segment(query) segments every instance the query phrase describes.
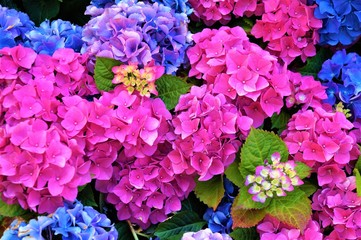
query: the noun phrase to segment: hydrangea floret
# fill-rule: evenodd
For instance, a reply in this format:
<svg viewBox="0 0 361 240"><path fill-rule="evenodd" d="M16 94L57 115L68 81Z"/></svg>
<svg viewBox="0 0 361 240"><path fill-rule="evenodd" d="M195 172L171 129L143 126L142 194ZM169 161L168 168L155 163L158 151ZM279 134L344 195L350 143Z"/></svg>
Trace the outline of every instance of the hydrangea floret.
<svg viewBox="0 0 361 240"><path fill-rule="evenodd" d="M214 233L208 228L195 232L188 232L184 233L181 239L182 240L202 240L206 239L221 240L232 240L232 239L228 234Z"/></svg>
<svg viewBox="0 0 361 240"><path fill-rule="evenodd" d="M257 225L257 231L260 235L260 240L269 240L280 239L284 240L288 239L297 240L320 240L324 239L323 236L321 227L318 222L314 220L310 220L307 225L304 231L302 233L299 229L291 228L287 225L281 222L275 218L268 216L266 216L262 222Z"/></svg>
<svg viewBox="0 0 361 240"><path fill-rule="evenodd" d="M35 25L30 19L28 15L22 12L16 11L17 10L7 8L0 5L0 49L6 47L14 47L19 44L23 44L26 40L26 33L34 29Z"/></svg>
<svg viewBox="0 0 361 240"><path fill-rule="evenodd" d="M206 29L193 35L195 45L189 48L187 52L191 65L189 76L194 76L199 79L203 79L207 85L213 84L212 92L215 94L223 94L226 98L228 102L232 102L243 115L252 118L254 127L258 127L262 125L265 118L270 117L275 113L279 114L286 100L286 106L290 108L295 105L310 106L321 106L321 100L327 97L323 87L319 81L315 81L313 77L309 76L302 76L298 73L294 73L278 63L277 58L255 44L250 42L245 31L239 27L230 28L226 26L219 29Z"/></svg>
<svg viewBox="0 0 361 240"><path fill-rule="evenodd" d="M319 222L323 229L327 229L330 231L324 234L328 234L325 239L359 239L361 236L361 224L360 220L361 214L361 197L356 194L356 178L352 176L347 177L344 171L337 166L331 164L318 169L318 179L319 185L323 187L317 191L312 198L312 208L314 212L313 219L315 219Z"/></svg>
<svg viewBox="0 0 361 240"><path fill-rule="evenodd" d="M124 63L138 62L143 67L154 59L156 65L164 66L166 74L174 74L182 64L186 63L186 58L185 51L191 43L190 33L188 30L188 16L184 13L176 13L169 7L156 3L139 2L132 0L125 0L104 9L99 9L91 6L87 9L86 14L91 15L92 19L84 26L83 35L83 39L86 45L82 51L96 56L113 58Z"/></svg>
<svg viewBox="0 0 361 240"><path fill-rule="evenodd" d="M361 119L361 86L360 82L361 70L361 56L354 52L348 53L344 50L340 50L335 53L332 58L327 60L322 64L322 68L318 74L318 76L327 88L326 91L328 98L323 101L332 105L338 103L342 103L343 107L350 110L351 118L353 120Z"/></svg>
<svg viewBox="0 0 361 240"><path fill-rule="evenodd" d="M327 44L328 45L334 46L338 44L345 45L349 45L356 41L361 35L361 28L360 24L361 16L360 12L361 10L361 3L356 0L345 1L337 0L314 0L317 4L317 8L315 10L315 17L323 21L322 28L318 31L320 35L320 44L323 45Z"/></svg>
<svg viewBox="0 0 361 240"><path fill-rule="evenodd" d="M176 114L172 121L176 138L173 143L173 150L168 156L174 172L179 174L184 173L188 175L195 173L200 176L199 180L204 181L209 180L212 176L223 173L226 167L230 165L235 159L235 155L241 143L237 138L239 134L245 136L251 127L252 119L241 114L237 110L236 106L228 102L223 94L212 94L212 85L204 85L200 87L193 86L188 94L182 95L175 109Z"/></svg>
<svg viewBox="0 0 361 240"><path fill-rule="evenodd" d="M217 22L219 22L225 26L232 18L232 16L239 17L255 15L261 15L264 11L263 5L263 1L257 0L250 0L246 1L236 0L225 0L221 1L215 0L203 0L199 1L195 0L189 0L190 4L194 10L194 14L192 16L193 19L197 21L202 20L207 26L211 26Z"/></svg>
<svg viewBox="0 0 361 240"><path fill-rule="evenodd" d="M262 20L257 20L256 24L252 27L251 33L257 38L263 38L263 41L269 42L267 46L272 53L278 56L287 64L291 63L299 55L304 62L308 56L309 57L316 55L316 49L314 45L318 43L319 39L317 30L322 27L322 21L314 17L314 10L317 5L308 6L301 1L296 1L280 0L278 1L264 1L264 6L265 12L262 16Z"/></svg>
<svg viewBox="0 0 361 240"><path fill-rule="evenodd" d="M79 97L97 93L93 79L86 70L86 56L82 56L71 49L62 48L57 50L52 56L37 54L31 49L20 46L12 48L4 48L0 51L1 55L0 60L0 102L1 128L0 143L0 187L2 199L7 203L18 203L25 209L30 209L39 213L52 212L65 200L74 201L78 192L77 187L91 181L89 172L90 162L86 162L83 156L85 147L84 132L89 112L88 101Z"/></svg>
<svg viewBox="0 0 361 240"><path fill-rule="evenodd" d="M27 40L23 45L31 48L38 53L44 54L51 55L58 49L65 48L71 48L76 52L80 52L83 44L82 37L82 27L72 24L68 21L59 20L52 21L46 20L40 24L40 26L26 33Z"/></svg>
<svg viewBox="0 0 361 240"><path fill-rule="evenodd" d="M203 216L203 219L208 222L208 228L213 232L225 233L229 234L232 230L233 221L230 213L233 202L238 192L238 188L229 180L227 178L223 178L223 182L225 191L224 196L215 211L213 208L208 208Z"/></svg>
<svg viewBox="0 0 361 240"><path fill-rule="evenodd" d="M119 220L128 220L144 228L148 227L151 223L155 224L164 221L170 213L180 210L182 201L196 186L192 175L181 174L174 171L168 156L172 149L172 144L174 137L172 133L171 116L164 103L158 98L151 98L143 96L136 92L130 94L124 85L117 85L113 91L103 93L99 100L94 100L94 104L99 104L99 114L104 113L100 123L105 122L99 130L99 120L93 125L88 130L90 146L88 156L93 162L92 167L101 178L97 177L96 190L106 194L107 201L115 206Z"/></svg>
<svg viewBox="0 0 361 240"><path fill-rule="evenodd" d="M142 69L138 69L138 64L134 63L126 64L118 66L113 67L112 70L114 74L114 77L112 81L113 84L123 84L127 89L130 94L131 94L135 91L139 92L140 95L150 97L150 93L151 94L157 95L157 92L155 84L156 79L162 76L164 72L164 67L160 66L154 66L153 62L146 66Z"/></svg>
<svg viewBox="0 0 361 240"><path fill-rule="evenodd" d="M118 233L114 226L105 214L100 213L91 207L84 206L79 202L65 202L64 207L60 207L53 213L47 216L40 216L36 219L31 219L28 223L18 220L13 221L9 229L5 230L2 240L33 239L43 240L48 239L52 239L60 235L62 239L73 239L94 240L101 239L116 240L118 237Z"/></svg>
<svg viewBox="0 0 361 240"><path fill-rule="evenodd" d="M265 160L265 165L256 167L256 171L254 175L249 175L246 177L245 186L253 185L249 188L248 192L253 195L252 199L257 202L264 203L267 198L273 198L275 194L279 197L286 196L286 191L290 192L294 190L294 186L299 186L303 184L303 182L297 175L295 170L295 166L296 166L294 161L281 162L281 155L277 152L272 154L270 159L271 163L267 160Z"/></svg>
<svg viewBox="0 0 361 240"><path fill-rule="evenodd" d="M293 115L288 123L287 128L282 134L283 139L287 146L290 154L296 161L300 161L305 163L316 171L321 165L328 163L333 163L342 168L349 165L350 161L355 160L359 154L359 150L357 145L355 136L349 133L353 126L351 122L347 120L345 115L341 112L330 112L326 111L322 108L314 108L316 109L301 110Z"/></svg>

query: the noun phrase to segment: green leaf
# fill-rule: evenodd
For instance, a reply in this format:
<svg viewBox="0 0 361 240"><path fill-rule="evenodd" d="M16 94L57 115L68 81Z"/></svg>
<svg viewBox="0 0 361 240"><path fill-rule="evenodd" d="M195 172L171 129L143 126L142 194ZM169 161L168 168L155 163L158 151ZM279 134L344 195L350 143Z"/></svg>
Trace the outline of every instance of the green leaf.
<svg viewBox="0 0 361 240"><path fill-rule="evenodd" d="M38 25L42 22L47 19L51 19L55 17L56 17L59 12L60 7L60 3L59 1L49 0L22 0L23 5L25 9L31 20L33 20L36 25Z"/></svg>
<svg viewBox="0 0 361 240"><path fill-rule="evenodd" d="M295 170L298 176L302 179L303 179L309 176L311 173L312 168L311 168L302 162L298 162L297 160Z"/></svg>
<svg viewBox="0 0 361 240"><path fill-rule="evenodd" d="M263 130L257 129L252 128L241 150L241 161L239 169L244 179L248 175L255 173L255 169L257 166L264 165L264 160L268 159L269 161L271 155L276 152L279 152L281 156L281 161L288 161L288 150L285 144L280 137L276 135L272 132L268 132Z"/></svg>
<svg viewBox="0 0 361 240"><path fill-rule="evenodd" d="M90 184L87 184L78 194L77 199L85 206L87 206L98 207L98 206L95 200L94 195L92 188Z"/></svg>
<svg viewBox="0 0 361 240"><path fill-rule="evenodd" d="M255 227L251 227L253 228L238 228L234 229L232 233L228 234L235 240L257 240L259 239L259 235Z"/></svg>
<svg viewBox="0 0 361 240"><path fill-rule="evenodd" d="M168 110L170 110L174 108L177 104L180 96L188 92L191 86L191 85L184 81L180 78L175 76L169 75L163 75L162 77L157 80L156 81L156 87L158 92L158 96L163 100Z"/></svg>
<svg viewBox="0 0 361 240"><path fill-rule="evenodd" d="M231 210L231 214L233 221L233 228L249 228L255 226L265 217L266 213L265 209L244 209L240 207L232 206Z"/></svg>
<svg viewBox="0 0 361 240"><path fill-rule="evenodd" d="M297 187L305 193L307 197L311 196L313 193L317 191L317 186L316 186L313 184L309 182L303 182L305 183Z"/></svg>
<svg viewBox="0 0 361 240"><path fill-rule="evenodd" d="M253 201L252 198L253 195L249 194L248 191L248 187L246 186L242 186L240 189L238 194L234 201L234 206L240 207L244 209L261 209L266 207L270 204L271 198L267 198L265 203L257 202Z"/></svg>
<svg viewBox="0 0 361 240"><path fill-rule="evenodd" d="M198 231L207 223L201 219L200 218L195 212L189 211L184 211L176 214L166 221L159 224L157 228L156 227L155 235L159 237L160 239L161 240L167 240L172 238L170 237L187 232L194 231L192 232Z"/></svg>
<svg viewBox="0 0 361 240"><path fill-rule="evenodd" d="M237 154L236 158L232 164L226 169L225 174L226 176L232 183L241 188L243 185L244 187L244 179L241 174L239 170L240 158L240 150Z"/></svg>
<svg viewBox="0 0 361 240"><path fill-rule="evenodd" d="M278 129L278 133L281 133L285 128L286 130L287 124L288 122L291 117L291 116L289 113L285 111L281 111L280 114L273 114L273 116L271 118L272 129Z"/></svg>
<svg viewBox="0 0 361 240"><path fill-rule="evenodd" d="M314 57L310 58L307 59L306 65L298 70L302 75L310 75L314 77L315 78L317 78L318 72L321 70L323 62L332 56L332 52L325 48L321 48Z"/></svg>
<svg viewBox="0 0 361 240"><path fill-rule="evenodd" d="M114 88L115 85L112 82L114 75L113 71L112 73L112 68L115 66L120 66L121 62L117 60L109 58L99 57L97 57L96 60L94 72L94 78L96 85L99 90L108 91L109 91Z"/></svg>
<svg viewBox="0 0 361 240"><path fill-rule="evenodd" d="M274 198L266 209L267 213L268 214L276 218L282 222L292 227L297 228L303 231L311 217L312 210L311 209L311 203L310 201L304 192L297 188L296 188L291 192L287 192L287 196Z"/></svg>
<svg viewBox="0 0 361 240"><path fill-rule="evenodd" d="M1 216L10 217L15 217L20 216L27 213L27 211L21 208L20 205L14 204L7 204L0 199L0 214Z"/></svg>
<svg viewBox="0 0 361 240"><path fill-rule="evenodd" d="M223 179L221 175L215 175L217 176L213 176L210 180L206 181L197 181L196 186L194 191L197 197L204 203L209 207L213 208L215 210L222 199L224 195L225 190L224 189L223 183Z"/></svg>
<svg viewBox="0 0 361 240"><path fill-rule="evenodd" d="M361 196L361 176L359 171L356 167L353 171L355 176L356 176L356 188L357 194L360 198Z"/></svg>
<svg viewBox="0 0 361 240"><path fill-rule="evenodd" d="M123 221L119 222L114 225L118 232L118 240L131 240L135 238L133 236L131 230L127 222L126 221Z"/></svg>

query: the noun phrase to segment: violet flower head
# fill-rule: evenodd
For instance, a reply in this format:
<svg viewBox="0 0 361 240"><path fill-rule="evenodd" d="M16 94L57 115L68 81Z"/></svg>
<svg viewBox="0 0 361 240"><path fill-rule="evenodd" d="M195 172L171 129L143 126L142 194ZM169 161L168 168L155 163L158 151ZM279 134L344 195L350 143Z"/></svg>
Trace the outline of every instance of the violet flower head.
<svg viewBox="0 0 361 240"><path fill-rule="evenodd" d="M82 37L82 29L80 26L74 25L67 21L59 20L55 20L51 22L48 20L43 21L38 28L37 26L34 30L25 33L28 39L24 45L33 49L38 53L44 54L51 55L58 49L63 48L72 48L76 52L80 52L83 42L81 39Z"/></svg>
<svg viewBox="0 0 361 240"><path fill-rule="evenodd" d="M13 9L9 9L0 5L0 37L1 35L0 44L0 49L6 47L13 47L19 44L23 44L26 39L26 33L34 29L35 25L30 19L28 15L22 12L19 12Z"/></svg>
<svg viewBox="0 0 361 240"><path fill-rule="evenodd" d="M182 240L202 240L206 239L219 240L232 240L232 239L228 234L214 233L208 228L207 229L201 230L197 232L188 232L184 233L181 239Z"/></svg>
<svg viewBox="0 0 361 240"><path fill-rule="evenodd" d="M99 9L89 6L86 14L92 15L92 19L85 25L83 32L83 39L86 44L82 51L96 56L111 57L119 60L124 63L137 62L144 66L154 59L156 65L161 65L165 67L167 74L172 74L176 72L181 65L187 62L185 51L191 42L190 33L188 30L188 19L186 13L176 13L169 7L156 3L129 1L120 1L117 5L115 4L104 9Z"/></svg>

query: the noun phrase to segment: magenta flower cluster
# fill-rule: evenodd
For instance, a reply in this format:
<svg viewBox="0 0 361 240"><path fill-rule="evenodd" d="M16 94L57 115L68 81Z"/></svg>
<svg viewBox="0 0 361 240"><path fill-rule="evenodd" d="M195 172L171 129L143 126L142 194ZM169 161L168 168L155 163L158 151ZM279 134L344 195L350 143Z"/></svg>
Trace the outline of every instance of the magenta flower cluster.
<svg viewBox="0 0 361 240"><path fill-rule="evenodd" d="M175 173L185 173L188 175L196 173L200 176L199 180L205 181L210 179L215 175L222 174L227 166L231 164L235 159L235 155L241 143L237 140L238 134L242 131L244 135L249 131L252 123L252 119L241 115L233 104L227 102L226 97L222 94L211 94L212 85L208 86L204 85L200 87L193 86L188 94L182 95L175 109L176 114L172 121L174 128L174 132L177 136L173 144L173 150L168 157Z"/></svg>
<svg viewBox="0 0 361 240"><path fill-rule="evenodd" d="M287 130L282 133L283 139L287 146L290 154L292 155L295 160L304 162L315 170L326 164L336 164L341 168L349 164L351 160L355 160L359 154L359 152L355 137L348 132L354 127L352 123L346 119L345 115L341 112L328 112L321 108L313 108L315 109L301 110L293 115L288 124Z"/></svg>
<svg viewBox="0 0 361 240"><path fill-rule="evenodd" d="M322 21L314 17L314 10L317 5L308 6L300 1L278 0L268 0L263 2L265 11L262 16L262 20L257 20L256 24L252 27L251 33L257 38L263 38L263 41L269 42L267 46L272 53L278 56L287 64L293 61L296 57L301 56L302 61L305 61L307 57L313 57L316 53L315 45L319 42L319 33L316 31L322 27Z"/></svg>
<svg viewBox="0 0 361 240"><path fill-rule="evenodd" d="M193 189L195 185L194 179L190 176L175 173L172 168L171 163L166 157L172 148L172 126L170 125L171 115L161 100L141 96L137 93L130 94L125 86L119 85L113 91L105 93L98 100L94 100L94 106L97 112L95 116L99 116L99 120L88 126L88 131L91 147L88 154L89 158L93 163L91 169L92 174L97 178L96 185L97 190L107 194L107 201L115 206L120 220L130 220L145 228L154 223L164 221L169 213L180 210L181 206L180 200L184 199Z"/></svg>
<svg viewBox="0 0 361 240"><path fill-rule="evenodd" d="M184 13L176 13L171 11L171 8L157 3L138 2L133 0L125 0L105 8L97 8L93 6L88 7L86 14L91 15L92 19L84 26L83 36L86 46L82 51L98 56L113 58L119 60L123 63L135 62L145 67L152 59L158 65L164 66L166 74L174 74L182 64L186 63L187 59L185 53L187 48L191 42L190 33L188 30L188 16Z"/></svg>
<svg viewBox="0 0 361 240"><path fill-rule="evenodd" d="M303 182L297 175L295 169L296 165L294 161L280 162L281 158L280 154L277 152L271 155L270 164L266 158L265 165L257 166L256 171L254 175L249 175L246 177L245 186L253 185L249 188L248 192L253 195L252 198L253 201L264 203L267 198L273 198L275 194L279 197L287 195L286 191L290 192L294 190L294 186L298 186L303 184Z"/></svg>
<svg viewBox="0 0 361 240"><path fill-rule="evenodd" d="M63 204L63 199L74 201L78 192L77 188L96 178L96 189L107 194L107 200L115 205L120 219L128 219L143 226L164 221L169 213L180 210L181 206L180 201L186 197L195 186L193 176L175 173L167 156L172 149L172 142L175 137L171 123L172 116L161 100L141 96L137 93L130 94L124 85L119 85L112 91L103 93L99 99L95 98L88 102L85 97L98 93L94 85L93 78L88 75L85 66L86 55L82 56L70 49L58 49L52 56L37 54L30 49L19 46L11 49L7 48L1 50L0 67L2 79L0 101L2 119L0 131L0 186L2 198L8 203L18 203L25 209L29 208L40 213L51 212Z"/></svg>
<svg viewBox="0 0 361 240"><path fill-rule="evenodd" d="M241 17L254 15L252 14L260 15L264 12L263 5L262 1L258 0L225 0L221 1L217 0L189 0L190 4L194 10L192 17L195 20L202 20L207 26L211 26L217 22L219 22L224 25L228 23L232 18L232 16Z"/></svg>
<svg viewBox="0 0 361 240"><path fill-rule="evenodd" d="M227 27L222 27L219 29L204 29L201 33L194 34L193 38L196 44L187 51L191 66L189 75L198 78L202 78L208 85L213 84L213 93L218 94L223 94L229 102L234 102L240 112L244 115L252 118L254 127L260 127L266 117L270 117L275 113L279 114L284 104L284 98L287 98L287 107L291 107L296 104L301 104L305 106L316 105L320 105L320 100L326 98L324 87L310 76L302 77L300 74L291 72L277 62L277 58L257 45L250 42L245 32L242 28L238 27L231 28Z"/></svg>
<svg viewBox="0 0 361 240"><path fill-rule="evenodd" d="M298 229L291 228L285 224L274 218L267 215L261 223L257 225L257 231L260 235L260 240L286 240L290 239L295 240L323 240L323 235L320 226L317 221L311 220L308 223L304 231L302 232Z"/></svg>
<svg viewBox="0 0 361 240"><path fill-rule="evenodd" d="M17 202L25 209L29 208L40 213L51 212L61 205L64 199L74 201L78 192L77 187L90 182L90 176L88 172L90 166L83 158L83 136L76 136L85 125L87 110L86 105L87 101L83 100L79 96L92 94L97 93L92 77L86 72L86 55L82 56L71 49L59 49L52 56L37 54L31 49L19 46L12 48L5 48L0 51L0 74L1 78L0 107L1 122L0 133L0 187L2 199L9 203Z"/></svg>
<svg viewBox="0 0 361 240"><path fill-rule="evenodd" d="M319 183L321 179L321 187L312 197L313 202L312 207L314 214L313 218L319 221L323 229L330 229L330 234L324 238L328 240L335 239L357 239L361 238L361 197L359 197L355 191L356 187L356 180L354 176L346 177L344 171L340 170L337 166L330 165L322 169L319 167L319 174L325 171L329 173L328 181L324 181L325 177L318 177Z"/></svg>

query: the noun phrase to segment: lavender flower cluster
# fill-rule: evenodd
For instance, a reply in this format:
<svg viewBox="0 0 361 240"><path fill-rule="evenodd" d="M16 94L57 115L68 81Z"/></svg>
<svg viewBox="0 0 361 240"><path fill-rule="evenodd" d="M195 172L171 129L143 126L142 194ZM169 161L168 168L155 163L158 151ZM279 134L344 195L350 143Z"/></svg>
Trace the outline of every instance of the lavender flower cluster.
<svg viewBox="0 0 361 240"><path fill-rule="evenodd" d="M167 74L174 74L182 64L186 63L186 59L185 51L191 42L190 33L188 30L188 16L184 13L174 13L171 8L157 3L152 4L145 2L139 2L132 0L125 0L104 9L91 6L87 8L86 14L91 15L92 19L85 25L83 33L83 39L86 44L83 51L91 54L91 55L114 58L124 63L136 62L144 66L152 60L155 60L156 65L163 65Z"/></svg>

